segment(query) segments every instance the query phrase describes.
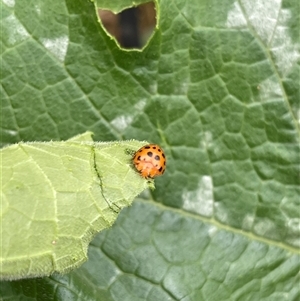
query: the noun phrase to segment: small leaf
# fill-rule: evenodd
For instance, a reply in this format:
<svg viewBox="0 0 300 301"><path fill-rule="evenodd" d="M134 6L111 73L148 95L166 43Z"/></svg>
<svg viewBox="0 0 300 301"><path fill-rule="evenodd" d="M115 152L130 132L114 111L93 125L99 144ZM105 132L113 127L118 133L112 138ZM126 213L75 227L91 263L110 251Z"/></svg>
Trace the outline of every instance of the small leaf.
<svg viewBox="0 0 300 301"><path fill-rule="evenodd" d="M135 197L149 186L153 186L153 182L146 181L133 169L131 162L132 154L146 142L128 141L104 143L92 142L91 133L87 133L62 142L35 142L14 144L1 150L2 190L2 203L0 221L2 226L1 269L1 279L15 279L48 275L54 272L67 272L83 263L87 258L87 247L94 234L112 225L122 208L130 205Z"/></svg>

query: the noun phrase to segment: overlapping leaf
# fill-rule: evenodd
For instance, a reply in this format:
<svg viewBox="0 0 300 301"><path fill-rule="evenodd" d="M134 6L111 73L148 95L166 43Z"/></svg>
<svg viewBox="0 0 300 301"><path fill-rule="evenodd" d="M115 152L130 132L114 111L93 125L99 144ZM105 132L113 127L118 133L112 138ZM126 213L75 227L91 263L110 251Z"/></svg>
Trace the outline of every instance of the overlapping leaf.
<svg viewBox="0 0 300 301"><path fill-rule="evenodd" d="M87 247L94 234L112 225L122 208L130 205L135 197L148 187L147 180L143 179L134 169L131 162L132 154L146 142L130 141L103 143L95 143L91 138L91 133L85 133L64 142L36 142L15 144L1 150L1 213L0 217L2 234L0 255L0 279L14 279L47 276L55 272L65 273L75 268L87 259Z"/></svg>

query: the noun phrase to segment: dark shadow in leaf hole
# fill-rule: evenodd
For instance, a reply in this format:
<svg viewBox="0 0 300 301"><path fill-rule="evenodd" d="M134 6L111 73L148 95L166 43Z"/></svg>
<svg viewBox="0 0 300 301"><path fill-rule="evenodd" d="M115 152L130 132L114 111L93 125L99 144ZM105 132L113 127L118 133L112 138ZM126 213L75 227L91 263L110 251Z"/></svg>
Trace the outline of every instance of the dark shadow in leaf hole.
<svg viewBox="0 0 300 301"><path fill-rule="evenodd" d="M155 6L153 2L149 2L136 7L128 8L117 14L115 14L108 10L103 10L99 9L98 13L103 26L109 35L115 38L120 47L126 49L141 49L145 46L152 36L156 25L156 13Z"/></svg>

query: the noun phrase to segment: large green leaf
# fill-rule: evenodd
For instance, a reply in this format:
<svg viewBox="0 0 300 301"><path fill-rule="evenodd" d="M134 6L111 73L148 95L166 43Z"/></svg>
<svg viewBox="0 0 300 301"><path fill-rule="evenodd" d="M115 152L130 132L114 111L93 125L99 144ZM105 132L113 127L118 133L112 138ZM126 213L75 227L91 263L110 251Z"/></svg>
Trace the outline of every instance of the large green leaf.
<svg viewBox="0 0 300 301"><path fill-rule="evenodd" d="M135 201L132 207L123 210L112 228L99 234L90 245L88 261L72 273L37 279L1 283L0 292L3 300L185 300L296 300L300 298L299 277L300 216L299 185L299 44L299 5L297 0L267 1L202 1L162 0L156 3L159 15L158 28L148 46L141 52L120 50L102 29L96 18L94 4L85 0L53 1L2 1L1 72L2 144L24 141L63 140L87 130L95 131L95 139L102 141L131 139L146 140L160 144L166 152L168 163L165 175L156 180L156 189Z"/></svg>

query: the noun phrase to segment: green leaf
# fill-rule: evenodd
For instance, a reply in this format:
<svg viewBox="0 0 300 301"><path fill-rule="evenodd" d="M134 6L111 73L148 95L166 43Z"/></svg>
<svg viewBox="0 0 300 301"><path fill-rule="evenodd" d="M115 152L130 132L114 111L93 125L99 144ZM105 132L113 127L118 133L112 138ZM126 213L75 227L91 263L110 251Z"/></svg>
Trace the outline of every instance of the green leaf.
<svg viewBox="0 0 300 301"><path fill-rule="evenodd" d="M2 202L0 219L2 227L1 268L0 275L1 279L17 279L29 277L46 276L56 271L64 273L73 269L86 260L87 247L94 234L112 225L121 209L131 204L135 196L148 187L147 183L134 169L131 163L132 154L146 142L131 141L104 143L93 143L90 132L64 142L51 142L45 143L37 142L16 144L2 149L1 154L2 188Z"/></svg>
<svg viewBox="0 0 300 301"><path fill-rule="evenodd" d="M258 300L269 301L296 300L300 298L299 277L300 260L299 163L299 94L300 68L299 5L297 0L265 1L202 1L162 0L157 2L157 30L146 48L141 51L122 51L99 25L94 4L84 0L48 1L35 2L2 0L1 73L2 144L24 141L65 140L79 133L89 130L94 132L96 141L135 139L159 143L166 152L168 165L164 176L156 180L156 189L133 202L133 206L122 211L116 222L110 229L102 231L90 244L87 263L69 274L12 282L1 282L0 294L4 300L144 300L182 300L186 301L217 300ZM128 7L128 1L118 1L116 7Z"/></svg>
<svg viewBox="0 0 300 301"><path fill-rule="evenodd" d="M128 0L115 1L103 0L93 0L94 3L95 1L95 6L98 8L110 10L115 13L118 13L127 8L132 7L133 7L149 2L149 0L134 0L136 1Z"/></svg>

